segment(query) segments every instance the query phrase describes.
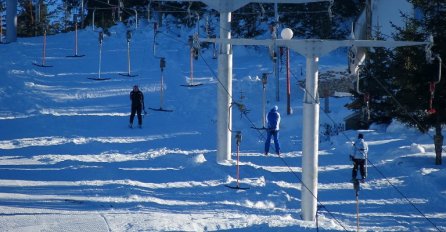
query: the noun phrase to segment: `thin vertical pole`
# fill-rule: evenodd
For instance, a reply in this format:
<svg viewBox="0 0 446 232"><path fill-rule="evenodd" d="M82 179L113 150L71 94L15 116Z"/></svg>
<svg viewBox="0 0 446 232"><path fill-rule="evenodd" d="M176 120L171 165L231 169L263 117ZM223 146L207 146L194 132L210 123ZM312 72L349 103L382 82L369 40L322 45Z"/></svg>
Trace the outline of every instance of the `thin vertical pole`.
<svg viewBox="0 0 446 232"><path fill-rule="evenodd" d="M276 83L276 101L280 101L280 84L279 77L280 63L279 61L280 53L278 45L274 47L275 55L275 59L274 68ZM278 8L278 4L277 1L274 5L275 17L275 28L276 26L275 34L272 36L277 39L278 37L277 32L278 34L279 20Z"/></svg>
<svg viewBox="0 0 446 232"><path fill-rule="evenodd" d="M95 29L95 13L96 9L93 9L92 18L92 26L94 32Z"/></svg>
<svg viewBox="0 0 446 232"><path fill-rule="evenodd" d="M287 113L288 115L292 114L291 103L291 92L290 75L290 50L291 49L287 48L287 52L286 57L287 57L286 68L286 74L287 92Z"/></svg>
<svg viewBox="0 0 446 232"><path fill-rule="evenodd" d="M161 75L160 92L160 110L164 109L163 108L163 102L164 86L164 78L163 71L166 66L166 63L165 58L160 58L160 63Z"/></svg>
<svg viewBox="0 0 446 232"><path fill-rule="evenodd" d="M127 49L128 65L128 74L130 77L131 70L130 55L130 41L127 41L127 48L129 49Z"/></svg>
<svg viewBox="0 0 446 232"><path fill-rule="evenodd" d="M78 33L77 26L78 28L77 23L78 22L75 22L75 56L78 56Z"/></svg>
<svg viewBox="0 0 446 232"><path fill-rule="evenodd" d="M163 94L164 90L162 89L164 89L163 85L164 87L163 78L163 70L161 70L161 79L160 94L160 109L164 108L163 107Z"/></svg>
<svg viewBox="0 0 446 232"><path fill-rule="evenodd" d="M44 30L43 40L43 44L42 57L42 65L45 65L46 61L45 63L46 51L46 30Z"/></svg>
<svg viewBox="0 0 446 232"><path fill-rule="evenodd" d="M358 192L356 195L356 203L357 219L357 231L359 232L360 228L359 217L359 205Z"/></svg>
<svg viewBox="0 0 446 232"><path fill-rule="evenodd" d="M239 142L237 142L237 165L236 163L237 169L237 187L239 188L240 171L239 168Z"/></svg>
<svg viewBox="0 0 446 232"><path fill-rule="evenodd" d="M359 223L359 196L360 184L359 180L355 180L353 183L354 191L355 189L356 200L356 204L357 220L357 231L359 232L360 228Z"/></svg>
<svg viewBox="0 0 446 232"><path fill-rule="evenodd" d="M153 35L154 33L153 40L153 45L152 50L153 56L156 56L156 38L158 27L158 23L156 22L154 22L154 30Z"/></svg>
<svg viewBox="0 0 446 232"><path fill-rule="evenodd" d="M101 68L102 54L102 50L103 36L103 32L100 32L99 35L99 66L98 75L98 79L101 79Z"/></svg>
<svg viewBox="0 0 446 232"><path fill-rule="evenodd" d="M262 85L263 89L262 100L262 116L263 124L262 122L263 127L261 128L266 128L266 108L266 91L267 77L267 73L263 73L262 76Z"/></svg>
<svg viewBox="0 0 446 232"><path fill-rule="evenodd" d="M191 45L190 52L190 77L189 84L192 85L193 83L193 74L194 76L193 61L194 57L193 56L194 49Z"/></svg>
<svg viewBox="0 0 446 232"><path fill-rule="evenodd" d="M81 17L81 28L84 28L84 0L81 0L81 13L80 11Z"/></svg>
<svg viewBox="0 0 446 232"><path fill-rule="evenodd" d="M266 109L265 111L266 103L266 88L264 83L263 86L263 91L262 108L262 112L263 128L266 128Z"/></svg>

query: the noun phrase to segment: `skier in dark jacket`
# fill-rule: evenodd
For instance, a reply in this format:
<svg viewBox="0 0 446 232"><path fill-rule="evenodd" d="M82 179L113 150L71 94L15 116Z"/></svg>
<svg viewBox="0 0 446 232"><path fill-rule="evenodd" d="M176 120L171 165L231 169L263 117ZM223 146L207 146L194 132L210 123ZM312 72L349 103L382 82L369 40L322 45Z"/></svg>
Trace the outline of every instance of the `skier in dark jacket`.
<svg viewBox="0 0 446 232"><path fill-rule="evenodd" d="M280 114L278 111L278 106L274 106L267 115L266 119L267 127L267 137L265 143L265 155L268 155L270 145L272 135L274 139L275 150L278 155L280 155L280 147L278 139L279 135L280 123L281 119Z"/></svg>
<svg viewBox="0 0 446 232"><path fill-rule="evenodd" d="M142 112L143 108L145 113L144 99L144 95L139 89L137 85L133 86L133 90L130 92L131 108L130 122L129 127L132 128L135 115L136 113L138 117L138 127L141 128L142 126Z"/></svg>

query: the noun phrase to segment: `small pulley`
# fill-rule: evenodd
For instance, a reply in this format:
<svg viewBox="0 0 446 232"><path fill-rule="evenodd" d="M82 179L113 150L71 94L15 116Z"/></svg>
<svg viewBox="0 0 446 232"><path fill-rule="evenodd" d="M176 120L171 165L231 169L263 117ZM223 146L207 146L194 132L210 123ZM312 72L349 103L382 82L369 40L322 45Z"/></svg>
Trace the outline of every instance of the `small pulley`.
<svg viewBox="0 0 446 232"><path fill-rule="evenodd" d="M199 51L201 47L200 45L198 33L195 33L192 38L191 51L192 53L193 51L193 56L196 61L198 59Z"/></svg>
<svg viewBox="0 0 446 232"><path fill-rule="evenodd" d="M160 68L162 72L166 66L166 63L165 58L160 58Z"/></svg>
<svg viewBox="0 0 446 232"><path fill-rule="evenodd" d="M103 31L99 32L99 36L98 41L99 39L99 44L101 44L102 46L103 40L103 32L101 32Z"/></svg>
<svg viewBox="0 0 446 232"><path fill-rule="evenodd" d="M236 135L235 136L237 146L238 145L240 145L242 140L242 136L241 131L237 131Z"/></svg>
<svg viewBox="0 0 446 232"><path fill-rule="evenodd" d="M132 37L132 34L130 30L128 30L126 34L127 42L130 42Z"/></svg>
<svg viewBox="0 0 446 232"><path fill-rule="evenodd" d="M370 120L370 94L368 93L364 93L363 99L364 101L364 117L367 122Z"/></svg>

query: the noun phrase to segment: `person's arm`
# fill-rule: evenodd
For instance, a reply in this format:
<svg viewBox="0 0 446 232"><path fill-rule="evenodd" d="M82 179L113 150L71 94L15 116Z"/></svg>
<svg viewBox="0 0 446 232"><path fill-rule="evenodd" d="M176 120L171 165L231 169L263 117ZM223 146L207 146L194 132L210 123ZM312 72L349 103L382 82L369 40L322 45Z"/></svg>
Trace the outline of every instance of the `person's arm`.
<svg viewBox="0 0 446 232"><path fill-rule="evenodd" d="M364 153L367 155L368 151L368 144L365 142L363 142Z"/></svg>

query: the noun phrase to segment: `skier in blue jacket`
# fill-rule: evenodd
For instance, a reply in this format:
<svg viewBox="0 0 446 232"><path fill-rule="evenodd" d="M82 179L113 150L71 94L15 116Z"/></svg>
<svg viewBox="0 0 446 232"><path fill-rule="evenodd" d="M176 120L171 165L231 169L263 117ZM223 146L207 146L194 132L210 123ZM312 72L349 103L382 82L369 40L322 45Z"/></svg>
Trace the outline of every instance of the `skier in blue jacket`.
<svg viewBox="0 0 446 232"><path fill-rule="evenodd" d="M267 115L266 119L267 127L267 137L265 143L265 155L268 155L270 145L272 135L274 139L275 150L278 155L280 155L280 147L278 139L279 135L280 123L281 119L280 114L278 111L278 106L274 106Z"/></svg>
<svg viewBox="0 0 446 232"><path fill-rule="evenodd" d="M366 176L366 172L365 167L366 162L368 153L368 146L366 142L364 140L364 136L361 132L358 136L357 140L353 143L353 153L350 157L354 164L352 172L352 180L356 180L358 168L359 167L362 180L365 180Z"/></svg>

